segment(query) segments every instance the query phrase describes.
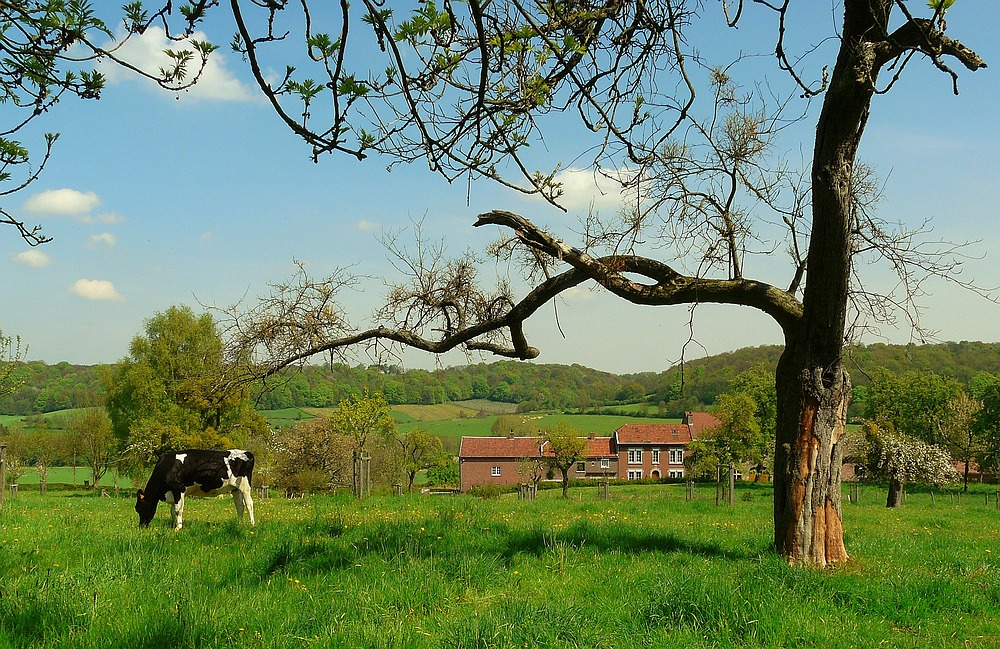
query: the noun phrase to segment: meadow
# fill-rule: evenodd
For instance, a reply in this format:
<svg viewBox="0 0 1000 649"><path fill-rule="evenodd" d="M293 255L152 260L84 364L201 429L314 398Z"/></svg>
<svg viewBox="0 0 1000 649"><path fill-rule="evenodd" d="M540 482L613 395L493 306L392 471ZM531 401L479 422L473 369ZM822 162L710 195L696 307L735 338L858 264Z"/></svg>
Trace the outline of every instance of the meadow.
<svg viewBox="0 0 1000 649"><path fill-rule="evenodd" d="M835 570L792 569L769 549L771 493L767 486L741 485L733 507L715 507L713 485L699 486L694 502L685 502L683 485L612 486L612 500L598 500L596 488L574 488L568 501L546 490L537 501L483 500L468 496L376 496L360 503L344 495L257 499L257 528L235 521L231 499L189 501L183 531L172 531L164 505L149 529L139 531L131 499L101 497L91 492L20 493L0 513L0 647L51 649L197 647L919 647L987 647L1000 645L1000 514L983 494L957 500L911 493L903 510L885 510L882 490L864 489L859 504L844 503L850 563Z"/></svg>

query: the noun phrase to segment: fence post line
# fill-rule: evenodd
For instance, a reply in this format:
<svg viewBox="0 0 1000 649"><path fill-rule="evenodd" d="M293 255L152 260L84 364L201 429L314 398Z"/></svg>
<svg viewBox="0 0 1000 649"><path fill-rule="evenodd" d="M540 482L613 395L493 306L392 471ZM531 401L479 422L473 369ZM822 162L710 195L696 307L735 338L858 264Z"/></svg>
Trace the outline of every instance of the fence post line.
<svg viewBox="0 0 1000 649"><path fill-rule="evenodd" d="M7 489L6 480L6 453L7 447L6 443L0 443L0 508L3 508L5 504L6 493Z"/></svg>

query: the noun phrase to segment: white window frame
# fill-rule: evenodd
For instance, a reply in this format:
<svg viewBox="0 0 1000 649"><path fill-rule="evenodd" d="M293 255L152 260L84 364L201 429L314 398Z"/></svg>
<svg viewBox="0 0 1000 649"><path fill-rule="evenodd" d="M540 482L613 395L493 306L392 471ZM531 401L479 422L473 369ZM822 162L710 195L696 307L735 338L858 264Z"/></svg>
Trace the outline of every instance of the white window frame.
<svg viewBox="0 0 1000 649"><path fill-rule="evenodd" d="M684 470L672 469L668 471L668 478L684 478Z"/></svg>
<svg viewBox="0 0 1000 649"><path fill-rule="evenodd" d="M627 452L627 456L628 464L642 464L643 460L642 456L643 452L643 448L629 448Z"/></svg>
<svg viewBox="0 0 1000 649"><path fill-rule="evenodd" d="M652 449L651 454L651 460L653 465L660 465L660 449Z"/></svg>
<svg viewBox="0 0 1000 649"><path fill-rule="evenodd" d="M602 458L601 460L601 464L600 465L601 469L609 469L610 467L610 459L606 458Z"/></svg>
<svg viewBox="0 0 1000 649"><path fill-rule="evenodd" d="M682 449L669 449L669 464L683 464L684 450Z"/></svg>
<svg viewBox="0 0 1000 649"><path fill-rule="evenodd" d="M628 469L627 472L627 480L641 480L643 477L643 473L642 469Z"/></svg>
<svg viewBox="0 0 1000 649"><path fill-rule="evenodd" d="M501 475L501 467L499 466L492 466L491 469L491 476L494 477L500 477Z"/></svg>
<svg viewBox="0 0 1000 649"><path fill-rule="evenodd" d="M586 461L578 461L576 464L576 470L578 473L582 472L586 473Z"/></svg>

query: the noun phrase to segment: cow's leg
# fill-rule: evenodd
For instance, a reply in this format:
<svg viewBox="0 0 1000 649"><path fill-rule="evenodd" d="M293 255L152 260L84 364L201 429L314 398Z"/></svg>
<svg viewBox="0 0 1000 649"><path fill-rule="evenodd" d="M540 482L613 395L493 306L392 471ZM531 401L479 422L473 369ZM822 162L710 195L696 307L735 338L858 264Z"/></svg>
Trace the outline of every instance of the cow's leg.
<svg viewBox="0 0 1000 649"><path fill-rule="evenodd" d="M171 511L173 524L175 530L179 530L182 528L184 503L184 495L182 492L176 502L172 507Z"/></svg>
<svg viewBox="0 0 1000 649"><path fill-rule="evenodd" d="M239 478L237 481L237 488L233 493L235 506L238 518L242 518L245 507L249 515L251 525L255 525L254 508L250 484L246 478Z"/></svg>

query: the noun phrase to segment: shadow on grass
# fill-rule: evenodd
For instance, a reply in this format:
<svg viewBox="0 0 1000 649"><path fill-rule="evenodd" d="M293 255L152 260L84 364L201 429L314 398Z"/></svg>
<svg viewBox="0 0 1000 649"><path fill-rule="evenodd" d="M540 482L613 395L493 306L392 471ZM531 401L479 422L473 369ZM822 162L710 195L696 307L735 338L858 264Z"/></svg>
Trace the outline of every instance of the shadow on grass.
<svg viewBox="0 0 1000 649"><path fill-rule="evenodd" d="M452 522L428 520L421 525L397 522L384 522L355 530L353 534L342 534L340 530L312 529L307 535L292 539L284 539L262 551L258 565L260 574L265 577L281 572L319 573L351 568L372 557L385 562L408 561L437 557L460 558L493 557L508 565L518 555L542 556L556 547L586 548L590 552L636 555L654 553L673 553L738 561L754 559L768 552L763 549L739 549L716 542L684 537L680 534L645 529L640 526L630 528L597 526L582 523L555 532L541 525L532 529L514 528L505 524L493 524L487 528L456 525Z"/></svg>
<svg viewBox="0 0 1000 649"><path fill-rule="evenodd" d="M616 529L612 532L585 524L578 524L557 533L540 530L513 530L509 532L505 553L507 559L517 554L541 555L556 543L580 547L585 546L603 553L612 552L627 554L660 553L681 553L704 557L738 560L750 559L753 554L728 548L719 543L701 541L684 537L674 533L647 531L640 527L625 530Z"/></svg>

